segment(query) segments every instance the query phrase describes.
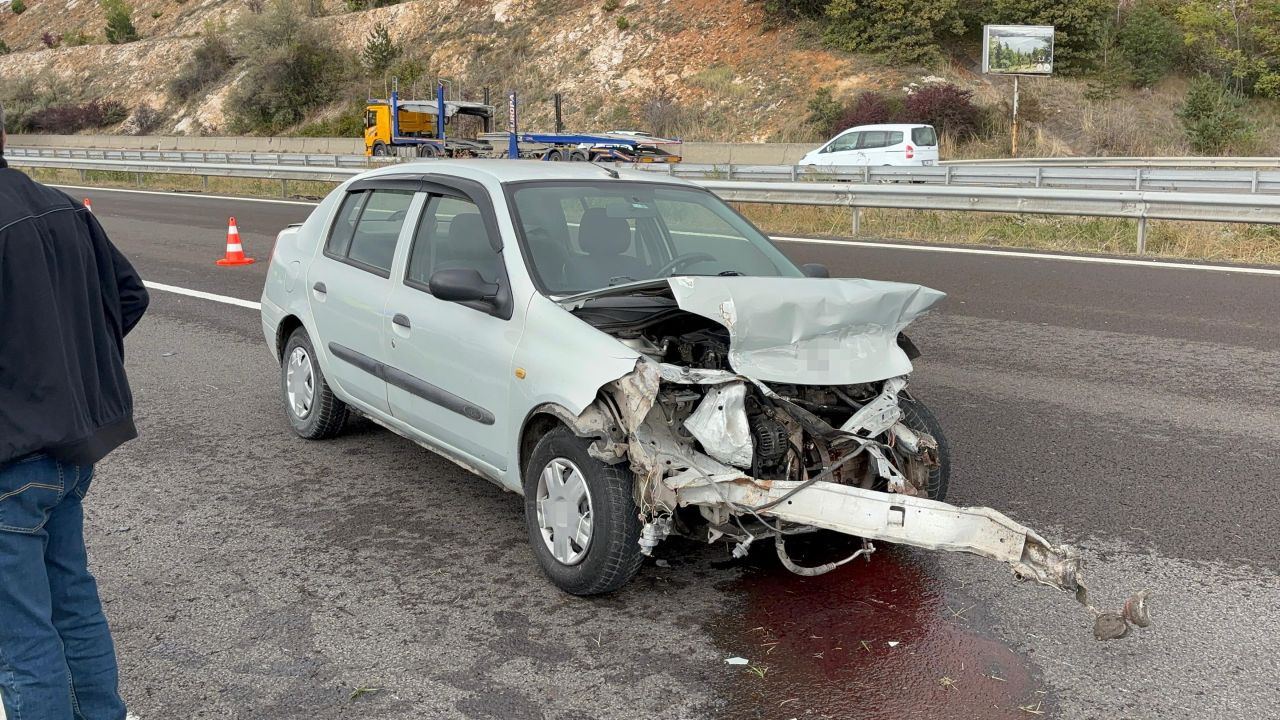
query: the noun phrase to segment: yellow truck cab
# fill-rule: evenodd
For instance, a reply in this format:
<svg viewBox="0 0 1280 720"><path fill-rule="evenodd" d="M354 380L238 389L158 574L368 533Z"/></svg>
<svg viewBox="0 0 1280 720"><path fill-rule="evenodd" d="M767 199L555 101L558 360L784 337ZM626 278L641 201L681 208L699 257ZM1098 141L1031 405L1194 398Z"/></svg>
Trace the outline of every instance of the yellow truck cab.
<svg viewBox="0 0 1280 720"><path fill-rule="evenodd" d="M367 155L374 156L405 154L427 157L472 153L480 149L474 142L448 137L450 127L460 116L478 117L476 130L489 131L494 108L482 103L452 100L407 101L399 99L394 89L389 100L371 99L366 106L364 137ZM442 112L445 118L443 133L437 126L437 118Z"/></svg>

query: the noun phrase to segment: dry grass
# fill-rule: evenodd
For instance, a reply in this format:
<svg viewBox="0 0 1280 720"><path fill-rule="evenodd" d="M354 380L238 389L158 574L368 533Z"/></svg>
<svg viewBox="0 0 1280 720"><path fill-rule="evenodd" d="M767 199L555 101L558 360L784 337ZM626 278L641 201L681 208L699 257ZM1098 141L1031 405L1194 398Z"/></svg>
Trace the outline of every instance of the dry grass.
<svg viewBox="0 0 1280 720"><path fill-rule="evenodd" d="M201 178L193 176L161 174L143 175L141 185L135 174L104 171L86 171L83 176L76 170L20 168L34 178L44 183L95 187L138 188L154 191L185 192L262 198L285 197L296 199L320 199L338 184L326 182L288 180L282 193L281 180L209 177L207 186L202 183Z"/></svg>
<svg viewBox="0 0 1280 720"><path fill-rule="evenodd" d="M1112 254L1133 254L1136 250L1136 222L1126 219L880 209L868 209L861 211L861 236L869 238ZM1257 225L1163 221L1147 221L1147 253L1153 256L1264 264L1280 264L1280 228ZM770 232L847 237L851 231L851 212L847 209L754 204L737 206L755 224Z"/></svg>

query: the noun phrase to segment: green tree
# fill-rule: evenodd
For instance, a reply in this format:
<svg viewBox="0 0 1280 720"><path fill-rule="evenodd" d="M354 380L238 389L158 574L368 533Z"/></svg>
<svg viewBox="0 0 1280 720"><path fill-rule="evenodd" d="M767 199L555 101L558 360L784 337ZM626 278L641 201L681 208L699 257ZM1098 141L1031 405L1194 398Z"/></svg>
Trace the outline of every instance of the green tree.
<svg viewBox="0 0 1280 720"><path fill-rule="evenodd" d="M829 87L820 87L807 104L808 113L807 122L815 128L824 137L831 133L843 109L840 103L835 100Z"/></svg>
<svg viewBox="0 0 1280 720"><path fill-rule="evenodd" d="M1193 150L1202 154L1219 154L1230 147L1238 145L1250 136L1251 129L1241 110L1239 97L1213 78L1205 76L1193 82L1177 114Z"/></svg>
<svg viewBox="0 0 1280 720"><path fill-rule="evenodd" d="M828 0L764 0L763 4L766 14L783 19L810 18L818 18L824 14Z"/></svg>
<svg viewBox="0 0 1280 720"><path fill-rule="evenodd" d="M992 0L988 10L990 17L985 21L1012 24L1052 25L1055 29L1053 58L1055 72L1078 74L1090 69L1098 52L1097 38L1102 36L1114 10L1114 3L1110 0Z"/></svg>
<svg viewBox="0 0 1280 720"><path fill-rule="evenodd" d="M829 0L825 11L827 22L825 38L828 45L849 51L883 54L889 61L905 63L926 63L936 61L940 56L938 42L949 35L957 35L965 30L958 8L959 0Z"/></svg>
<svg viewBox="0 0 1280 720"><path fill-rule="evenodd" d="M1187 0L1177 9L1177 19L1183 30L1185 44L1193 60L1193 66L1231 84L1236 92L1271 97L1280 96L1280 2L1246 2L1242 0L1219 2L1212 0Z"/></svg>
<svg viewBox="0 0 1280 720"><path fill-rule="evenodd" d="M275 0L263 15L245 15L237 29L245 76L223 104L232 121L232 129L238 132L278 132L302 121L308 111L326 104L334 99L345 61L324 36L304 23L303 15L291 0Z"/></svg>
<svg viewBox="0 0 1280 720"><path fill-rule="evenodd" d="M131 19L132 7L123 0L100 0L100 4L104 12L106 20L105 37L110 44L123 44L133 42L140 38Z"/></svg>
<svg viewBox="0 0 1280 720"><path fill-rule="evenodd" d="M391 64L400 54L401 50L392 40L385 24L380 22L375 24L373 28L367 36L364 48L361 54L362 63L370 73L377 75L383 74Z"/></svg>
<svg viewBox="0 0 1280 720"><path fill-rule="evenodd" d="M16 15L21 15L27 9L24 0L13 0L10 6L12 12Z"/></svg>
<svg viewBox="0 0 1280 720"><path fill-rule="evenodd" d="M236 61L230 47L224 37L226 33L226 25L207 23L204 28L201 43L193 50L192 54L168 83L168 92L179 102L185 102L209 86L223 78Z"/></svg>
<svg viewBox="0 0 1280 720"><path fill-rule="evenodd" d="M1136 6L1123 20L1116 33L1116 47L1123 61L1129 66L1132 83L1137 87L1150 87L1172 69L1182 35L1176 23L1164 15L1152 4L1144 2Z"/></svg>

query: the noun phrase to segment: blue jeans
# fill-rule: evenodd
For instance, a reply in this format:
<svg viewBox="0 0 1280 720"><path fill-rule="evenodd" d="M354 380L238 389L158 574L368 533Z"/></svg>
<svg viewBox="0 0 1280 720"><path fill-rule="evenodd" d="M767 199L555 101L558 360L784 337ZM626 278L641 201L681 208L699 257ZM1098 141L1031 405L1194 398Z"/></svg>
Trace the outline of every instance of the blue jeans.
<svg viewBox="0 0 1280 720"><path fill-rule="evenodd" d="M114 648L94 579L87 568L82 502L93 478L93 467L63 464L40 453L0 465L0 695L7 720L125 720L126 708L118 693L118 671Z"/></svg>

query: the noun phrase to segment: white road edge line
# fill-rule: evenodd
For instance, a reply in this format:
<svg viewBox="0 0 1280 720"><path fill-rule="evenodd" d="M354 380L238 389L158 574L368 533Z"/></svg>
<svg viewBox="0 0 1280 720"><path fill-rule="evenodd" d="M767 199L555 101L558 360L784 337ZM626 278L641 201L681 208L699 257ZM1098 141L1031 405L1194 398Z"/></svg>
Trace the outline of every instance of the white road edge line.
<svg viewBox="0 0 1280 720"><path fill-rule="evenodd" d="M1148 260L1026 252L1001 250L877 242L777 236L771 236L774 241L789 243L863 247L867 248L980 255L1026 259L1035 259L1172 269L1210 271L1232 273L1280 276L1280 269L1243 267Z"/></svg>
<svg viewBox="0 0 1280 720"><path fill-rule="evenodd" d="M238 298L154 282L144 280L144 285L148 288L197 298L246 308L254 310L261 310L261 302L243 300Z"/></svg>
<svg viewBox="0 0 1280 720"><path fill-rule="evenodd" d="M1209 271L1270 276L1280 276L1280 269L1259 268L1135 259L1072 255L944 246L778 236L771 236L774 241L789 243L859 247L879 249L978 255L1027 259L1046 260L1171 269ZM64 185L55 185L60 188L90 191L101 191L247 202L302 206L316 206L314 202L168 192Z"/></svg>

